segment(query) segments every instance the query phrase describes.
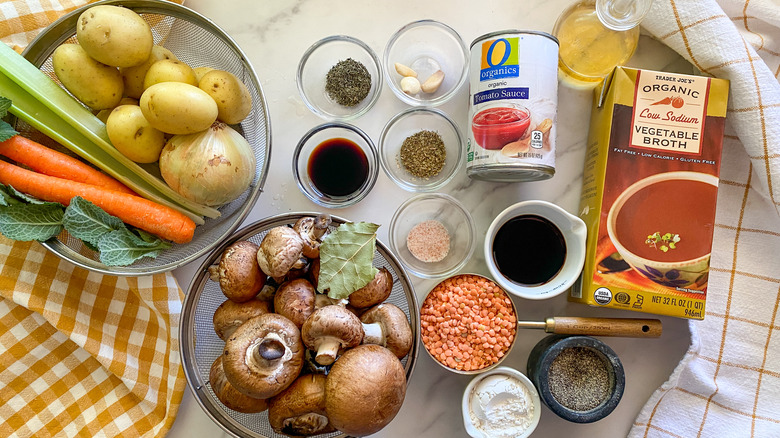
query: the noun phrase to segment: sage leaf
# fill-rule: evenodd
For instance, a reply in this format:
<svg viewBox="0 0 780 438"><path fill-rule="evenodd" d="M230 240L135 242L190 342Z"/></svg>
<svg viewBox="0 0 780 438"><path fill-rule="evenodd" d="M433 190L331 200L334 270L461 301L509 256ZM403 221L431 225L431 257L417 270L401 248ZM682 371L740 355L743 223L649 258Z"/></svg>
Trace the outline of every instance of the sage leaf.
<svg viewBox="0 0 780 438"><path fill-rule="evenodd" d="M157 257L162 251L171 247L171 244L158 239L154 242L148 242L133 233L125 228L111 231L102 236L98 242L98 247L100 255L100 261L108 266L123 266L128 265L143 257Z"/></svg>
<svg viewBox="0 0 780 438"><path fill-rule="evenodd" d="M376 232L380 225L366 222L342 224L326 237L320 247L320 272L318 280L318 290L323 293L327 293L330 298L337 299L345 299L353 292L368 284L379 271L372 265L376 246Z"/></svg>
<svg viewBox="0 0 780 438"><path fill-rule="evenodd" d="M59 234L63 228L62 222L64 214L63 207L59 205L48 203L50 204L21 204L10 207L0 208L0 232L9 239L21 241L45 241Z"/></svg>
<svg viewBox="0 0 780 438"><path fill-rule="evenodd" d="M100 208L91 202L80 197L74 197L65 211L63 220L63 224L68 231L72 236L94 245L98 245L99 240L103 235L112 231L125 228L124 223L120 219L110 215Z"/></svg>

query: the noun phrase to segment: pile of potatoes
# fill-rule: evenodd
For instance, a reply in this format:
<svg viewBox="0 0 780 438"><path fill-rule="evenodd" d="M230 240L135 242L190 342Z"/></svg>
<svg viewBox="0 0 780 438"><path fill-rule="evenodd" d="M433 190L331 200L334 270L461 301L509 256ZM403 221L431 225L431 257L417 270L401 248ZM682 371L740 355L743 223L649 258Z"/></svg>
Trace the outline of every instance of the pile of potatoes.
<svg viewBox="0 0 780 438"><path fill-rule="evenodd" d="M251 96L245 84L232 73L207 67L192 67L181 61L169 50L155 44L150 26L140 15L124 7L108 5L100 5L89 8L79 16L76 35L78 43L61 44L52 55L54 73L68 91L105 121L109 139L120 152L132 160L141 163L151 163L157 161L166 141L166 135L191 134L206 130L216 121L232 124L240 123L250 112L252 105Z"/></svg>

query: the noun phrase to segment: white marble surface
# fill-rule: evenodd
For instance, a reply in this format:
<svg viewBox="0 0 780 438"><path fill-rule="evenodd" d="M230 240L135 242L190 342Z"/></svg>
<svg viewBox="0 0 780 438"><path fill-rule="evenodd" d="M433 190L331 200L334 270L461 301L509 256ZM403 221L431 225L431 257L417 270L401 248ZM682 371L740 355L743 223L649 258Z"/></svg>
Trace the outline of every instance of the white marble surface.
<svg viewBox="0 0 780 438"><path fill-rule="evenodd" d="M300 137L309 129L324 121L306 109L295 86L295 73L300 56L310 44L327 35L346 34L365 41L380 57L391 34L408 22L425 18L440 20L457 30L468 46L476 37L495 30L516 29L551 31L556 17L572 0L491 1L487 2L430 0L426 1L360 2L353 0L310 0L261 2L253 0L187 0L185 5L207 16L234 38L248 56L261 81L270 111L272 135L272 156L270 170L263 192L245 224L282 212L320 210L299 191L291 175L292 150ZM590 93L561 84L559 93L556 176L543 182L503 184L471 181L462 168L456 178L441 190L462 200L470 210L482 235L495 215L509 205L522 200L539 199L554 202L571 212L576 212L581 186L582 167L591 101ZM663 383L679 361L689 342L686 320L660 317L665 326L662 338L649 340L602 338L619 354L626 371L626 391L617 409L602 421L585 425L566 422L544 407L535 436L625 437L637 413L654 390ZM374 436L383 437L467 437L460 413L461 395L470 378L446 372L421 350L402 410L390 425ZM384 224L378 238L387 243L387 225L396 207L413 194L396 187L381 171L378 182L367 198L353 207L330 212L347 218ZM555 315L578 316L647 317L637 313L592 308L567 302L564 295L538 303L516 299L520 319L539 320ZM229 436L204 413L188 390L169 436L173 438ZM369 113L353 122L376 141L387 119L405 108L385 84L378 103ZM632 65L658 69L674 69L682 65L674 53L644 36ZM503 364L524 372L529 351L545 334L540 331L520 331L513 351ZM462 128L467 126L467 85L453 99L441 106ZM183 289L187 287L199 260L174 272ZM479 250L463 270L487 274L483 256ZM435 282L412 277L418 298L422 299ZM477 248L483 245L481 236Z"/></svg>

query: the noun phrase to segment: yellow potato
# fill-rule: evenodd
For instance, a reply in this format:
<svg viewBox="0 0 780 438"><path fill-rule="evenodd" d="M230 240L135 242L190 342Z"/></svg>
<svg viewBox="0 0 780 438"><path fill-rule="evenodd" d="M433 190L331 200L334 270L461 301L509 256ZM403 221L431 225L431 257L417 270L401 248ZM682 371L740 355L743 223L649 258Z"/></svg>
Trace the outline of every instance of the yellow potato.
<svg viewBox="0 0 780 438"><path fill-rule="evenodd" d="M106 124L108 118L110 114L116 107L113 108L100 110L95 116ZM119 106L124 105L138 105L138 100L133 98L128 97L124 97L119 101Z"/></svg>
<svg viewBox="0 0 780 438"><path fill-rule="evenodd" d="M94 110L101 110L117 106L123 95L123 84L121 75L118 69L101 63L90 57L79 44L61 44L52 54L53 69L57 77L67 90L83 103Z"/></svg>
<svg viewBox="0 0 780 438"><path fill-rule="evenodd" d="M210 67L200 66L202 67L195 67L193 70L196 76L196 79L199 84L204 75L208 73L209 72L214 70L214 68Z"/></svg>
<svg viewBox="0 0 780 438"><path fill-rule="evenodd" d="M131 160L140 163L152 163L158 160L162 149L165 145L165 134L151 126L145 118L139 106L135 105L120 105L112 111L108 117L106 124L107 133L114 147Z"/></svg>
<svg viewBox="0 0 780 438"><path fill-rule="evenodd" d="M123 79L125 87L124 94L135 99L139 99L144 90L144 80L147 73L150 68L155 62L166 59L177 60L175 56L171 51L164 47L155 45L152 48L149 58L143 63L137 66L129 67L120 69Z"/></svg>
<svg viewBox="0 0 780 438"><path fill-rule="evenodd" d="M153 85L144 91L140 100L140 108L147 121L155 128L168 134L190 134L207 129L216 121L218 110L216 103L207 93L195 86L179 82L164 82Z"/></svg>
<svg viewBox="0 0 780 438"><path fill-rule="evenodd" d="M230 72L219 70L212 70L204 75L199 84L199 88L209 94L215 101L219 111L218 116L218 120L228 124L236 124L241 122L249 113L252 107L251 95L243 82Z"/></svg>
<svg viewBox="0 0 780 438"><path fill-rule="evenodd" d="M178 82L196 86L198 85L193 69L183 62L177 60L167 59L163 59L152 64L145 76L144 81L144 90L155 84L166 82Z"/></svg>
<svg viewBox="0 0 780 438"><path fill-rule="evenodd" d="M89 8L80 15L77 24L77 39L79 43L92 58L102 63L117 67L129 67L141 64L148 59L153 45L153 37L150 27L143 18L131 10L123 7L107 5L100 5Z"/></svg>

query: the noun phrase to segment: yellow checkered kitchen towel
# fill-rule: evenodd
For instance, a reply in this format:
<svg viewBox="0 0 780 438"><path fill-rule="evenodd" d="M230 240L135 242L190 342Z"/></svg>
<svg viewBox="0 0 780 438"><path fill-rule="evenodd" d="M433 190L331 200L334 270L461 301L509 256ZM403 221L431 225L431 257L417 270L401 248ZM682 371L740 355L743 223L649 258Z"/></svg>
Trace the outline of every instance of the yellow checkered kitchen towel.
<svg viewBox="0 0 780 438"><path fill-rule="evenodd" d="M178 334L182 292L171 274L136 277L117 277L92 273L61 260L37 243L14 242L0 236L0 437L145 437L164 436L172 425L186 386L179 353ZM24 47L43 27L88 1L15 1L0 0L0 38L6 45Z"/></svg>
<svg viewBox="0 0 780 438"><path fill-rule="evenodd" d="M692 341L689 349L669 380L656 391L637 417L629 435L633 437L780 437L780 271L780 85L780 1L774 0L654 0L653 8L642 25L657 38L684 56L703 73L730 80L731 84L711 266L705 320L690 322Z"/></svg>

